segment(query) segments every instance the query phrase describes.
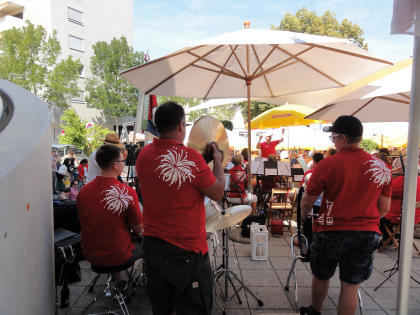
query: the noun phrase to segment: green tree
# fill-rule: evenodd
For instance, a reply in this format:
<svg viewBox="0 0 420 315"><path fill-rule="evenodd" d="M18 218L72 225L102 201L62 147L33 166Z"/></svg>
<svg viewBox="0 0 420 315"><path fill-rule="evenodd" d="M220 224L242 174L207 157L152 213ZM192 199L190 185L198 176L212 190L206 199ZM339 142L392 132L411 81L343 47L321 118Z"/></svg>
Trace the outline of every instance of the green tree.
<svg viewBox="0 0 420 315"><path fill-rule="evenodd" d="M221 120L221 122L224 126L226 130L227 129L231 131L233 130L233 123L231 121L227 120Z"/></svg>
<svg viewBox="0 0 420 315"><path fill-rule="evenodd" d="M363 139L360 144L360 147L364 149L365 151L369 153L373 150L377 150L379 149L379 145L377 143L370 139Z"/></svg>
<svg viewBox="0 0 420 315"><path fill-rule="evenodd" d="M85 89L88 93L86 100L88 107L95 108L102 110L105 116L117 119L118 126L118 118L128 115L132 116L136 116L137 107L139 95L139 90L125 79L118 75L123 70L142 64L144 55L143 52L136 52L128 44L126 37L122 36L119 39L113 38L109 44L103 41L100 41L93 45L94 54L91 58L90 68L94 77L86 80L86 87Z"/></svg>
<svg viewBox="0 0 420 315"><path fill-rule="evenodd" d="M368 50L368 44L364 44L363 31L355 22L354 24L346 19L339 23L336 18L336 14L327 10L322 16L318 16L314 11L309 11L304 6L298 10L296 14L286 13L280 23L280 26L271 25L271 29L276 30L281 30L318 35L328 36L348 39L356 45L367 50Z"/></svg>
<svg viewBox="0 0 420 315"><path fill-rule="evenodd" d="M95 124L93 128L86 129L87 120L82 120L80 116L76 113L74 109L70 108L71 109L66 110L61 117L61 121L66 122L60 126L64 129L64 133L59 138L59 143L66 144L70 144L74 145L83 150L86 155L88 156L101 145L100 139L104 138L107 133L112 132L98 124Z"/></svg>
<svg viewBox="0 0 420 315"><path fill-rule="evenodd" d="M26 25L21 28L13 28L5 31L1 34L0 57L0 78L8 80L30 91L42 99L50 107L54 105L61 107L67 107L71 98L78 95L77 81L81 64L79 60L73 60L71 56L66 59L57 62L61 53L61 48L58 40L56 31L50 34L40 25L36 26L29 21L26 21Z"/></svg>
<svg viewBox="0 0 420 315"><path fill-rule="evenodd" d="M262 113L270 109L277 107L279 105L272 104L262 103L264 102L251 101L251 119L252 119L256 117ZM247 102L246 101L240 103L241 107L241 112L242 116L246 119L248 116Z"/></svg>
<svg viewBox="0 0 420 315"><path fill-rule="evenodd" d="M178 97L162 96L158 96L158 104L161 104L168 101L172 101L175 102L184 107L184 109L196 106L202 103L201 99L192 98ZM187 114L188 116L188 121L190 121L194 122L199 118L202 116L206 115L206 113L205 109L204 109L197 111L193 111Z"/></svg>

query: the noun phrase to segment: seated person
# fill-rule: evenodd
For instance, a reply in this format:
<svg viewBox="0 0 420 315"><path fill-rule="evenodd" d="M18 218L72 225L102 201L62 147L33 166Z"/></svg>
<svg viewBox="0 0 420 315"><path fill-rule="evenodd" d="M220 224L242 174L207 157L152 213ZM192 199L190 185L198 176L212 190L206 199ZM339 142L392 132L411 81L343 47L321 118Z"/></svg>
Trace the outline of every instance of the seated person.
<svg viewBox="0 0 420 315"><path fill-rule="evenodd" d="M393 180L392 185L392 191L390 208L388 212L384 217L380 219L380 230L382 234L382 241L385 241L390 237L383 225L383 222L395 224L399 224L401 220L402 205L404 189L404 180L405 176L399 176ZM420 177L418 175L417 180L416 206L414 225L420 224Z"/></svg>
<svg viewBox="0 0 420 315"><path fill-rule="evenodd" d="M68 195L68 200L72 200L75 201L77 197L79 191L78 188L79 184L77 180L75 180L71 182L70 193Z"/></svg>
<svg viewBox="0 0 420 315"><path fill-rule="evenodd" d="M312 160L313 162L309 170L305 172L301 182L300 181L300 186L304 185L304 187L306 187L310 177L312 174L317 164L324 159L324 157L322 153L315 153L314 155L313 153Z"/></svg>
<svg viewBox="0 0 420 315"><path fill-rule="evenodd" d="M227 195L227 201L237 204L248 204L248 196L245 188L247 184L246 181L247 177L246 172L242 166L244 158L241 154L236 154L232 156L231 162L235 165L228 171L231 176L229 187L230 190ZM257 200L256 196L250 193L248 194L251 199L251 204L252 210L251 215L255 215L256 210Z"/></svg>
<svg viewBox="0 0 420 315"><path fill-rule="evenodd" d="M69 187L67 187L63 190L65 191L62 191L58 197L58 200L62 201L67 200L69 200L69 198L68 198L71 191L71 188Z"/></svg>
<svg viewBox="0 0 420 315"><path fill-rule="evenodd" d="M392 161L390 157L384 153L376 153L378 154L374 154L374 156L381 160L385 162L386 165L391 171L392 167Z"/></svg>
<svg viewBox="0 0 420 315"><path fill-rule="evenodd" d="M309 261L310 253L310 245L313 239L312 234L312 224L316 217L319 213L320 207L322 200L322 193L315 202L312 209L312 215L316 215L313 219L313 221L311 217L306 218L302 218L302 233L306 238L308 242L309 248L307 248L307 252L304 261ZM312 157L313 162L311 168L305 173L301 182L300 181L300 186L302 186L306 189L311 176L319 162L320 162L324 159L324 155L321 153L314 153ZM294 240L295 245L299 245L297 243L298 239L296 237Z"/></svg>
<svg viewBox="0 0 420 315"><path fill-rule="evenodd" d="M139 238L133 241L131 231L137 234L142 233L142 217L136 192L130 187L119 182L117 178L122 172L125 165L123 153L119 147L111 144L101 146L96 152L95 159L101 170L101 175L85 185L80 191L77 197L77 206L79 219L81 223L82 249L86 259L92 264L103 267L119 266L125 264L133 263L142 256L141 242ZM119 289L123 291L126 287L126 282L121 280L121 274L117 273L113 275Z"/></svg>

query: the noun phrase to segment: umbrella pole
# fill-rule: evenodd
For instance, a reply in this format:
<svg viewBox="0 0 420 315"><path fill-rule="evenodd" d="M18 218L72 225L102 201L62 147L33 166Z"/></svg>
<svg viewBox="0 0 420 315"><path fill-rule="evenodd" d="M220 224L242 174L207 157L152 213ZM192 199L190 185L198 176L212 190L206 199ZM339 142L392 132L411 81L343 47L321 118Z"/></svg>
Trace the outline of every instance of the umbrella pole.
<svg viewBox="0 0 420 315"><path fill-rule="evenodd" d="M252 161L251 154L251 96L250 98L251 90L251 85L252 81L247 79L246 83L247 87L247 97L248 117L248 166L247 164L248 170L248 194L251 194L252 190L252 182L251 165ZM250 205L251 207L252 200L248 195L248 205Z"/></svg>
<svg viewBox="0 0 420 315"><path fill-rule="evenodd" d="M420 78L420 62L418 59L420 55L420 36L414 36L413 60L410 104L409 127L407 146L407 154L404 184L403 202L401 224L404 227L401 232L400 245L401 254L400 265L398 276L397 299L397 314L408 314L410 282L412 259L412 246L413 242L415 210L418 170L418 149L419 145L420 131L418 127L418 123L420 119L420 97L417 85Z"/></svg>

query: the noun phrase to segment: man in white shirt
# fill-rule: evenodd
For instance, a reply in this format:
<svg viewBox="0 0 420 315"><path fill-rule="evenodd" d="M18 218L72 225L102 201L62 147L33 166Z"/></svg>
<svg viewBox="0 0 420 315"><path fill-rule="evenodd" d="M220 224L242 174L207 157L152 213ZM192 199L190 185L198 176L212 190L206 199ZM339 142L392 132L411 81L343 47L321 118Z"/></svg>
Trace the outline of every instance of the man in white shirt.
<svg viewBox="0 0 420 315"><path fill-rule="evenodd" d="M91 155L89 159L89 169L88 174L86 179L86 183L90 182L98 176L101 175L101 170L96 161L96 149ZM111 144L117 146L122 149L123 155L124 155L124 159L126 159L128 153L126 149L124 144L120 142L118 135L114 133L108 133L105 138L105 139L100 140L105 144Z"/></svg>

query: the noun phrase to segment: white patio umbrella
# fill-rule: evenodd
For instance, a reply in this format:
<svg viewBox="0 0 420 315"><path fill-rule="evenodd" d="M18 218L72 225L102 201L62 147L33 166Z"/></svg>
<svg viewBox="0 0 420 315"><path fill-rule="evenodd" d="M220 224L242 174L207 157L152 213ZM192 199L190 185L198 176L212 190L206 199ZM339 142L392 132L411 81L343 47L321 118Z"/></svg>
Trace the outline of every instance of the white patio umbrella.
<svg viewBox="0 0 420 315"><path fill-rule="evenodd" d="M409 117L411 86L412 61L410 58L409 62L404 61L396 64L390 67L398 70L358 89L340 98L332 103L327 105L307 116L304 118L316 119L334 122L339 115L353 115L363 122L407 122Z"/></svg>
<svg viewBox="0 0 420 315"><path fill-rule="evenodd" d="M263 98L343 86L362 77L385 67L393 63L375 57L368 52L354 45L350 41L343 39L282 31L249 29L249 22L245 22L245 29L199 41L156 60L124 71L120 75L147 94L189 97L206 99L223 98L248 98L248 122L250 122L250 98ZM251 137L248 137L248 147L251 148ZM248 124L248 134L250 134L250 124ZM251 180L249 175L249 186Z"/></svg>
<svg viewBox="0 0 420 315"><path fill-rule="evenodd" d="M420 61L418 60L420 52L420 19L416 18L420 13L420 1L410 0L394 0L393 15L391 25L391 34L407 34L414 35L413 63L409 123L409 130L407 148L407 160L405 182L404 180L403 210L402 225L406 227L401 233L401 254L400 269L398 275L397 314L408 314L408 301L410 293L410 282L412 255L412 250L411 246L414 232L413 224L415 212L415 208L417 185L418 151L418 147L420 135L419 123L420 119L420 95L417 86L420 75Z"/></svg>

